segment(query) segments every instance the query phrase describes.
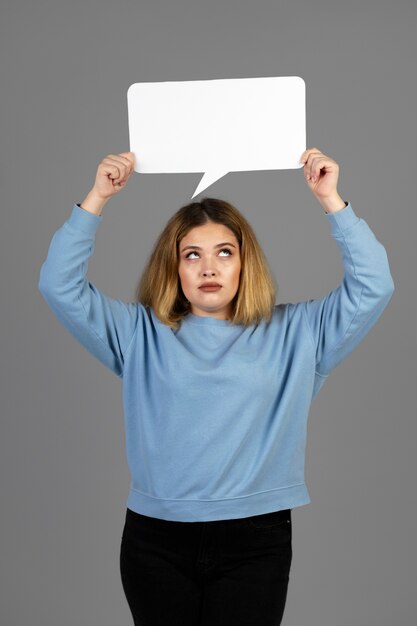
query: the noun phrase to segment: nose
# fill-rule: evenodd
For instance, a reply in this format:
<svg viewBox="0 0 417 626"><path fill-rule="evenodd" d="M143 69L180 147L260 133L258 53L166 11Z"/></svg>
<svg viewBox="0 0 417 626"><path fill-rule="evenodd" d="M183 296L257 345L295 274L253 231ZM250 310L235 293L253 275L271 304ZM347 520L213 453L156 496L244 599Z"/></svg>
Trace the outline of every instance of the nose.
<svg viewBox="0 0 417 626"><path fill-rule="evenodd" d="M202 263L202 267L200 268L201 272L204 277L211 277L215 275L216 274L214 261L206 258Z"/></svg>

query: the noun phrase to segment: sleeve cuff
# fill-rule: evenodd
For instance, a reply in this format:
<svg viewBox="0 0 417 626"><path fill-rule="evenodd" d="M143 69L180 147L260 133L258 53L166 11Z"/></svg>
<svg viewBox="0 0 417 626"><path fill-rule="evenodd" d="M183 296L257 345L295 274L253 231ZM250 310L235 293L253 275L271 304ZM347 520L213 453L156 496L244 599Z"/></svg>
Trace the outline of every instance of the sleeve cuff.
<svg viewBox="0 0 417 626"><path fill-rule="evenodd" d="M103 215L96 215L87 211L79 206L78 204L74 204L72 210L71 214L67 222L69 224L76 229L83 231L90 235L95 236L97 230L103 219Z"/></svg>
<svg viewBox="0 0 417 626"><path fill-rule="evenodd" d="M335 236L339 235L344 231L348 229L360 221L360 219L355 213L349 201L346 207L334 213L325 213L325 217L327 218L330 223L331 230L331 234Z"/></svg>

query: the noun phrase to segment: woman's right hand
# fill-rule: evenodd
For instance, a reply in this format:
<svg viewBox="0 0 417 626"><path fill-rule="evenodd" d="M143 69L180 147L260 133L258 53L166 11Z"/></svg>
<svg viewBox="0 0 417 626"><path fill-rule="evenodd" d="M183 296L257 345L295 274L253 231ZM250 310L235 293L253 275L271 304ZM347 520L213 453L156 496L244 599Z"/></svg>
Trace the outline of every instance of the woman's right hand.
<svg viewBox="0 0 417 626"><path fill-rule="evenodd" d="M124 153L107 155L101 162L98 167L94 185L91 191L97 197L107 200L116 194L124 188L134 169L135 160L133 151Z"/></svg>

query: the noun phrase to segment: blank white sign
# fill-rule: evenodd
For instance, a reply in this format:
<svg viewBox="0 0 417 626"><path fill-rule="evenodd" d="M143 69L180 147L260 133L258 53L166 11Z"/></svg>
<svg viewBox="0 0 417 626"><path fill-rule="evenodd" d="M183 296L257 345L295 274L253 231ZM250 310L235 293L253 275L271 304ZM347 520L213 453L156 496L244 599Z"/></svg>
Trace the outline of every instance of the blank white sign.
<svg viewBox="0 0 417 626"><path fill-rule="evenodd" d="M204 172L192 198L229 172L280 169L297 169L304 166L298 161L306 146L305 81L299 76L133 83L127 91L130 149L135 155L135 170L139 173L159 173Z"/></svg>

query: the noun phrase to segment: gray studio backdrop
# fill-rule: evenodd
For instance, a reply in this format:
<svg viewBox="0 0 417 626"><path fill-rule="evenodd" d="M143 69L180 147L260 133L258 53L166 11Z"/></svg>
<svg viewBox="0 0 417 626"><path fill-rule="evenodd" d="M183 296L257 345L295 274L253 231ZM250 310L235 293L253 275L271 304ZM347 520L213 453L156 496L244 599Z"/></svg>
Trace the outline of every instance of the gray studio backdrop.
<svg viewBox="0 0 417 626"><path fill-rule="evenodd" d="M293 558L284 626L410 626L416 621L416 467L415 456L416 324L416 49L415 30L417 6L413 1L281 2L270 0L58 1L3 0L0 17L1 101L1 461L1 575L0 622L6 626L108 626L132 624L119 576L119 550L129 484L124 445L121 382L68 334L55 318L38 291L39 272L54 232L69 218L74 203L82 202L93 184L98 164L105 155L129 150L126 91L133 82L300 75L306 81L307 147L317 147L340 163L339 193L370 226L387 251L396 290L382 317L358 347L334 371L310 409L306 477L312 503L293 510ZM253 225L279 284L278 303L322 297L342 280L342 263L323 211L308 189L301 170L232 172L203 192L235 203ZM173 212L190 199L201 174L135 174L122 192L105 206L88 278L108 295L129 301L155 238Z"/></svg>

